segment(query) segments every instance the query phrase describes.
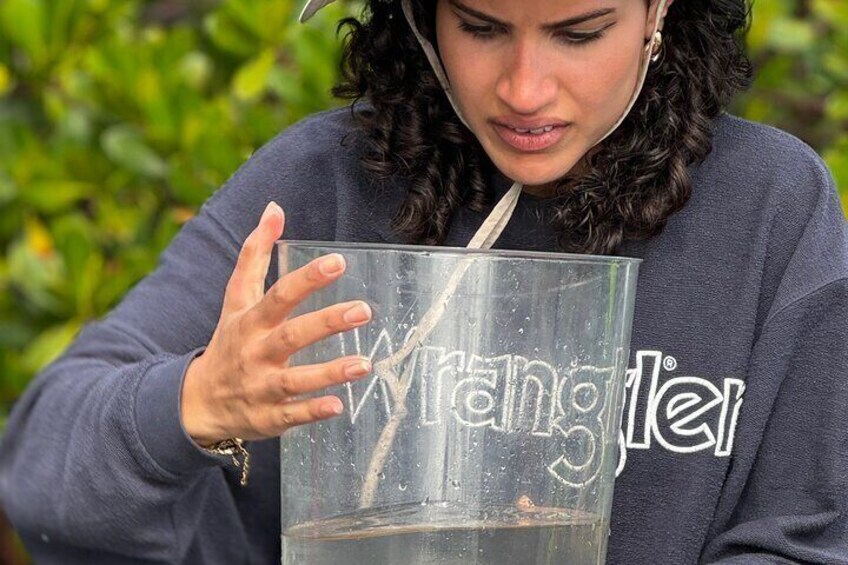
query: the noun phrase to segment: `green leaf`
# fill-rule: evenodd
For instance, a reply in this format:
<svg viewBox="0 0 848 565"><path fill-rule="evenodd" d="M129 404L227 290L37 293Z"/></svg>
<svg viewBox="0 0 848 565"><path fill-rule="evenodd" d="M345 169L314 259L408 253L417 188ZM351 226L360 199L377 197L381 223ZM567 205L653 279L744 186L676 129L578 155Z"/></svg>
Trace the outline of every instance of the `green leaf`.
<svg viewBox="0 0 848 565"><path fill-rule="evenodd" d="M53 315L66 315L69 308L58 299L55 290L60 287L63 280L62 264L57 255L40 250L29 245L24 240L15 242L10 246L8 255L9 283L23 298L24 306L32 312L47 313Z"/></svg>
<svg viewBox="0 0 848 565"><path fill-rule="evenodd" d="M848 122L848 91L842 92L837 91L833 93L828 97L827 102L826 112L828 119L838 121Z"/></svg>
<svg viewBox="0 0 848 565"><path fill-rule="evenodd" d="M9 68L0 61L0 97L5 96L11 89L13 85L13 80Z"/></svg>
<svg viewBox="0 0 848 565"><path fill-rule="evenodd" d="M215 45L222 50L235 54L243 56L248 56L255 53L258 44L255 38L241 28L231 20L219 13L211 13L204 20L204 29Z"/></svg>
<svg viewBox="0 0 848 565"><path fill-rule="evenodd" d="M168 167L164 160L154 151L145 144L142 136L135 127L127 125L117 125L106 130L103 134L101 140L102 147L107 156L117 164L131 171L150 178L162 178L167 175Z"/></svg>
<svg viewBox="0 0 848 565"><path fill-rule="evenodd" d="M58 179L56 180L40 180L31 182L20 194L20 201L31 206L38 211L48 213L54 213L64 209L95 193L95 186L86 182Z"/></svg>
<svg viewBox="0 0 848 565"><path fill-rule="evenodd" d="M825 21L829 21L835 28L844 30L848 25L848 4L842 0L813 0L813 11L820 18Z"/></svg>
<svg viewBox="0 0 848 565"><path fill-rule="evenodd" d="M798 20L780 18L774 21L769 31L767 42L769 46L773 47L785 52L801 52L811 48L817 39L814 27L810 22Z"/></svg>
<svg viewBox="0 0 848 565"><path fill-rule="evenodd" d="M5 171L0 168L0 206L6 205L15 199L18 193L18 189L14 182Z"/></svg>
<svg viewBox="0 0 848 565"><path fill-rule="evenodd" d="M44 0L4 0L0 5L0 32L13 42L21 47L36 67L40 67L47 61L47 45L45 30L47 26L46 15Z"/></svg>
<svg viewBox="0 0 848 565"><path fill-rule="evenodd" d="M263 94L267 87L270 73L274 65L275 59L275 55L273 51L269 50L265 50L258 56L240 68L235 77L233 83L233 92L237 99L244 101L249 101L254 100Z"/></svg>
<svg viewBox="0 0 848 565"><path fill-rule="evenodd" d="M22 359L23 367L34 374L56 359L70 344L81 328L80 322L76 320L70 320L64 323L48 328L34 341L25 349Z"/></svg>
<svg viewBox="0 0 848 565"><path fill-rule="evenodd" d="M206 54L198 51L194 51L184 56L180 64L180 71L186 83L196 89L204 88L208 83L212 75L213 63Z"/></svg>

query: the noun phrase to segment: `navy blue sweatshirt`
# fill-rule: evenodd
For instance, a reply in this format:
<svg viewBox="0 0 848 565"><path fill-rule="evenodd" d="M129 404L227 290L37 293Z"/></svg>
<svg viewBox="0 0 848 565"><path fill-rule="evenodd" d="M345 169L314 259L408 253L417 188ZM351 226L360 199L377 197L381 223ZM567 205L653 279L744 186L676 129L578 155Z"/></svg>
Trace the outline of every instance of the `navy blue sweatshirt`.
<svg viewBox="0 0 848 565"><path fill-rule="evenodd" d="M640 273L623 423L620 473L615 488L608 564L766 563L848 563L848 232L831 177L815 153L796 139L776 130L725 116L715 122L715 149L694 173L693 198L657 238L626 245L621 254L644 259ZM290 128L257 152L180 232L163 255L157 269L134 288L107 318L87 325L67 352L38 376L14 410L0 448L0 501L38 563L280 563L279 444L274 440L252 444L253 472L248 487L238 486L238 469L196 447L180 426L179 397L185 368L211 338L220 312L224 290L242 244L270 199L287 209L286 238L364 242L399 242L388 225L406 190L402 181L375 188L359 162L365 143L346 109L319 114ZM538 217L551 202L525 195L496 247L555 251L555 234ZM465 246L485 216L462 209L452 222L447 245ZM511 183L494 171L487 180L500 196Z"/></svg>

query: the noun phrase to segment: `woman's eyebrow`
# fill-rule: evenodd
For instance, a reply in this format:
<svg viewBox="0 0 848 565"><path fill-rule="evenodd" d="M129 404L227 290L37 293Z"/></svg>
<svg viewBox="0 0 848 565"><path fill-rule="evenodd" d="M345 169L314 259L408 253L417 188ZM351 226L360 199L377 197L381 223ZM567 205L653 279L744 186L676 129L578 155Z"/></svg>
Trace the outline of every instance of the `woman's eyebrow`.
<svg viewBox="0 0 848 565"><path fill-rule="evenodd" d="M590 21L610 14L616 12L615 8L605 8L596 10L572 17L561 21L543 25L542 28L546 31L555 31L559 29L576 25ZM449 0L450 4L458 10L483 21L509 29L513 28L511 24L499 20L489 15L466 6L457 0Z"/></svg>

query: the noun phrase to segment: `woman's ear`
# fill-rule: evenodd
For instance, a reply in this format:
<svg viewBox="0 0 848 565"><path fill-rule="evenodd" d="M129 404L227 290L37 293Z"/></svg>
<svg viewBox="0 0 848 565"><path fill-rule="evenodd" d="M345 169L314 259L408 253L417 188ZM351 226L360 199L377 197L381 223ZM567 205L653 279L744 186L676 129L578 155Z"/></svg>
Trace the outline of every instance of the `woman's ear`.
<svg viewBox="0 0 848 565"><path fill-rule="evenodd" d="M667 15L669 7L673 4L674 0L651 0L645 34L646 41L650 41L655 29L662 31L664 25L664 21Z"/></svg>

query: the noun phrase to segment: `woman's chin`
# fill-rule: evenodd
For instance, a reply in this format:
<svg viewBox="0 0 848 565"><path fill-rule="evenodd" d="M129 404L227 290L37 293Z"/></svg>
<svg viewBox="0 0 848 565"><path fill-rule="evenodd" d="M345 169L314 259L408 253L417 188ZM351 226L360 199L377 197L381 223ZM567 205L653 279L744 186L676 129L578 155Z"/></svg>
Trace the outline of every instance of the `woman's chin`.
<svg viewBox="0 0 848 565"><path fill-rule="evenodd" d="M494 155L493 163L504 176L525 186L538 186L549 185L558 181L569 173L578 160L561 155L528 155L515 158L504 155Z"/></svg>
<svg viewBox="0 0 848 565"><path fill-rule="evenodd" d="M534 168L517 164L508 163L501 166L495 163L501 173L513 181L529 187L534 186L542 186L554 184L565 176L570 171L572 167L564 168L560 166L555 168L548 167L544 168Z"/></svg>

